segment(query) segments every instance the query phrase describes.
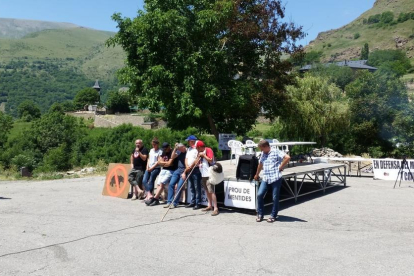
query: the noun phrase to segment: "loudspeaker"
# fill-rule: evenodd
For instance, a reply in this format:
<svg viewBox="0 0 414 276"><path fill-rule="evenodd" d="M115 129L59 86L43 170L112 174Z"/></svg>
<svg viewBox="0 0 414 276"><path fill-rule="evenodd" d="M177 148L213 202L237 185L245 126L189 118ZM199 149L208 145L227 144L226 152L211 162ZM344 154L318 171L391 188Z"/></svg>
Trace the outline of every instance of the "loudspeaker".
<svg viewBox="0 0 414 276"><path fill-rule="evenodd" d="M239 157L239 159L238 164L236 172L236 177L237 179L248 180L252 180L254 176L256 173L258 165L258 160L256 156L254 155L243 155Z"/></svg>

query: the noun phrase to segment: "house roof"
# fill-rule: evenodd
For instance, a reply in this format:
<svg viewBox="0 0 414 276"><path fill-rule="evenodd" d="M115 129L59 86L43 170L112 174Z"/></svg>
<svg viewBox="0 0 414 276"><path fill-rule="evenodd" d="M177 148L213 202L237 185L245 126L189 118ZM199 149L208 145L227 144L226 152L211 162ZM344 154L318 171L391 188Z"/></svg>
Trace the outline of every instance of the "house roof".
<svg viewBox="0 0 414 276"><path fill-rule="evenodd" d="M378 69L377 68L367 65L366 66L367 60L358 60L354 61L344 60L346 61L342 61L333 63L328 63L322 64L326 66L333 65L335 65L343 67L346 66L351 68L352 69L363 69L371 71L375 71ZM307 71L311 69L312 69L312 65L306 65L299 69L301 71Z"/></svg>
<svg viewBox="0 0 414 276"><path fill-rule="evenodd" d="M100 86L98 81L97 79L93 87L91 88L100 89Z"/></svg>

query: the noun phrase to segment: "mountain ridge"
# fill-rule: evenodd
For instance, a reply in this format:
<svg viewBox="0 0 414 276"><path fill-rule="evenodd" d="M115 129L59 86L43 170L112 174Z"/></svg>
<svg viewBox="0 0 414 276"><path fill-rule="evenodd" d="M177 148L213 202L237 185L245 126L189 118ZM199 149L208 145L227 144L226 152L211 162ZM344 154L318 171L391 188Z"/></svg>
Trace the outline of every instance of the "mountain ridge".
<svg viewBox="0 0 414 276"><path fill-rule="evenodd" d="M413 63L414 59L414 20L410 19L404 22L396 22L401 13L414 13L414 1L410 0L377 0L374 4L372 8L364 12L359 17L347 24L339 28L319 33L316 39L310 42L305 48L306 52L313 51L322 52L322 62L356 59L360 58L361 49L364 44L369 43L370 51L374 50L397 49L405 51ZM394 16L393 21L389 25L371 24L367 24L367 20L372 16L384 13L385 12L392 12Z"/></svg>
<svg viewBox="0 0 414 276"><path fill-rule="evenodd" d="M86 28L72 23L62 22L57 22L37 20L24 19L6 18L0 18L0 38L14 38L16 39L21 38L31 33L33 33L48 29L61 29L82 28Z"/></svg>
<svg viewBox="0 0 414 276"><path fill-rule="evenodd" d="M6 102L6 111L15 115L17 106L25 99L32 100L41 107L42 112L47 110L51 103L71 100L78 91L99 79L101 84L104 100L110 90L118 89L118 82L116 76L116 71L124 66L125 54L121 47L106 47L104 42L116 33L80 27L73 24L57 23L58 29L50 29L54 24L43 25L43 29L35 32L33 28L25 29L28 21L16 19L13 28L2 25L5 21L0 21L0 29L6 29L11 30L20 26L19 35L0 38L0 104ZM7 24L11 23L9 19Z"/></svg>

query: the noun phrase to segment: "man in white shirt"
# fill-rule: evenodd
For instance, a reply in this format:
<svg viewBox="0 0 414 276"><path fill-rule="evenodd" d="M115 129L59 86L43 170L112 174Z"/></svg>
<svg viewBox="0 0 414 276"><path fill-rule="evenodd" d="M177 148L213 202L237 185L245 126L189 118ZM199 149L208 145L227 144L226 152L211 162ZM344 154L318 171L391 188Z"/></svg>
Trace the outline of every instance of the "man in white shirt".
<svg viewBox="0 0 414 276"><path fill-rule="evenodd" d="M194 135L190 135L187 139L189 147L187 151L185 160L186 168L183 174L182 173L182 178L185 179L189 173L188 179L188 183L190 186L190 190L192 194L190 201L190 204L185 207L189 208L193 207L194 211L201 208L201 173L198 166L198 161L199 161L197 148L196 150L195 145L197 139Z"/></svg>

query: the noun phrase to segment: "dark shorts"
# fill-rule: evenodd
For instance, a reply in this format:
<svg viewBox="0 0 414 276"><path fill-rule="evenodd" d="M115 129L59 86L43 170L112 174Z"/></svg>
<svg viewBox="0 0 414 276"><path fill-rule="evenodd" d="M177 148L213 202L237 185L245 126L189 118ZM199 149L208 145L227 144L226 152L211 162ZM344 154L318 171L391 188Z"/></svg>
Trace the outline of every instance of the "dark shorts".
<svg viewBox="0 0 414 276"><path fill-rule="evenodd" d="M134 186L137 185L141 188L142 188L142 184L144 172L143 170L139 170L132 168L129 173L128 176L129 183Z"/></svg>

